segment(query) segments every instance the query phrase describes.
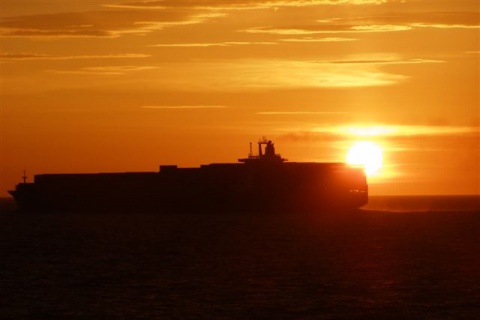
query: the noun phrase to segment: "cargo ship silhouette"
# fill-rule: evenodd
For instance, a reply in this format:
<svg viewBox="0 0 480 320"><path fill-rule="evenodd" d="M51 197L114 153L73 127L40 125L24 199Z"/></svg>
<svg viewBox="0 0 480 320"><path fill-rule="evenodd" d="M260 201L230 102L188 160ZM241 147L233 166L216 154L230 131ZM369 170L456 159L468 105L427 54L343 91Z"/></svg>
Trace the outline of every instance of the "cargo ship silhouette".
<svg viewBox="0 0 480 320"><path fill-rule="evenodd" d="M35 174L33 183L27 182L25 175L23 182L16 185L15 190L9 191L16 203L19 211L44 212L149 212L153 213L172 212L217 212L221 210L227 212L256 212L269 211L273 212L291 210L353 209L358 208L366 204L368 200L368 186L363 167L353 167L343 163L290 162L275 153L274 142L263 138L258 141L258 154L254 154L250 142L250 152L246 158L238 159L238 163L214 163L192 168L180 168L175 165L160 165L158 172L85 173L77 174Z"/></svg>

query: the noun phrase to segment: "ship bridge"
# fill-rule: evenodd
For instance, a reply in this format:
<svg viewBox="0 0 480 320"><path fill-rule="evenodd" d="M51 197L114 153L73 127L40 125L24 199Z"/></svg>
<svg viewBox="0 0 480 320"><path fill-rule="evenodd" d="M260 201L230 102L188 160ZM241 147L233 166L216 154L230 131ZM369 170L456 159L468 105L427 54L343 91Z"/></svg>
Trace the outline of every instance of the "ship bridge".
<svg viewBox="0 0 480 320"><path fill-rule="evenodd" d="M247 158L238 159L238 161L246 164L251 163L265 162L278 163L284 163L288 159L282 158L280 154L276 154L274 144L271 140L268 140L264 137L258 141L258 154L254 154L252 148L252 143L250 143L250 151Z"/></svg>

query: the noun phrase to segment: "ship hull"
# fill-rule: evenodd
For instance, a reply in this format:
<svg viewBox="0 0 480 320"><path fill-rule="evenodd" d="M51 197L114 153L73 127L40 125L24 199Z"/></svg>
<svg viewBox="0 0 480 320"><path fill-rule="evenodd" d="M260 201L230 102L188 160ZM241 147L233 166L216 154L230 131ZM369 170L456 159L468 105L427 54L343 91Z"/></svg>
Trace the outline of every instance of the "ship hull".
<svg viewBox="0 0 480 320"><path fill-rule="evenodd" d="M137 213L141 212L156 213L179 212L265 212L321 210L325 208L334 209L354 209L365 205L368 200L368 188L363 170L339 164L311 163L279 163L277 164L216 164L204 165L198 168L178 168L174 166L161 166L160 172L76 174L48 174L36 175L34 183L20 183L11 193L15 200L19 211L44 212L80 212L84 213L117 212Z"/></svg>

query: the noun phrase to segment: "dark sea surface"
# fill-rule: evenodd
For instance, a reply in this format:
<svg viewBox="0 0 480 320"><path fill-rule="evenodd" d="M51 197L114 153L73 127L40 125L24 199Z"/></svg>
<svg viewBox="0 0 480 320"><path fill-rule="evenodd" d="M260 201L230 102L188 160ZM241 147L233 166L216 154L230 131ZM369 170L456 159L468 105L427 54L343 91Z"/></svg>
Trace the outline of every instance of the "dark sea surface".
<svg viewBox="0 0 480 320"><path fill-rule="evenodd" d="M457 197L371 197L370 205L357 212L302 214L230 214L222 212L198 215L194 213L153 215L117 214L23 214L14 212L10 200L0 199L0 319L331 319L479 319L480 312L480 196Z"/></svg>

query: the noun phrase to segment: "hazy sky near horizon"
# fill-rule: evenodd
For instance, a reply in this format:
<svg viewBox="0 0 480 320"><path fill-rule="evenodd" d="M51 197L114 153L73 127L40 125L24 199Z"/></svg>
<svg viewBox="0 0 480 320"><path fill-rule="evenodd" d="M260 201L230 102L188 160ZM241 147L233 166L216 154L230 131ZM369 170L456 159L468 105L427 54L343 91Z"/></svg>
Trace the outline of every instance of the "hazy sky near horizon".
<svg viewBox="0 0 480 320"><path fill-rule="evenodd" d="M155 171L160 163L190 166L213 162L234 162L248 153L248 143L264 136L274 140L278 152L291 161L343 161L350 146L357 141L371 141L382 147L384 163L378 175L370 179L370 194L480 194L480 67L480 1L443 0L208 0L198 1L166 0L162 1L106 0L73 1L61 0L0 0L0 77L0 197L20 181L24 168L31 179L33 174L60 172Z"/></svg>

